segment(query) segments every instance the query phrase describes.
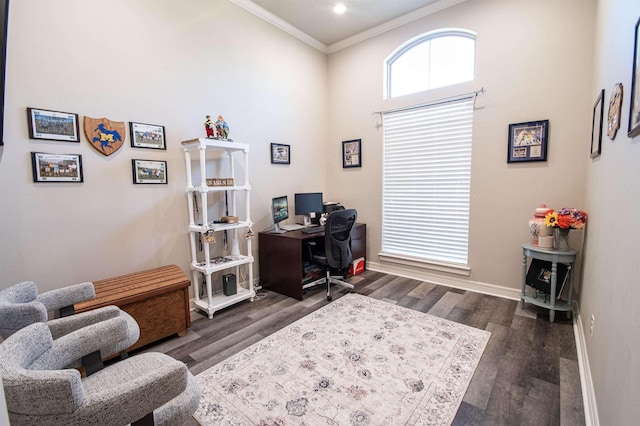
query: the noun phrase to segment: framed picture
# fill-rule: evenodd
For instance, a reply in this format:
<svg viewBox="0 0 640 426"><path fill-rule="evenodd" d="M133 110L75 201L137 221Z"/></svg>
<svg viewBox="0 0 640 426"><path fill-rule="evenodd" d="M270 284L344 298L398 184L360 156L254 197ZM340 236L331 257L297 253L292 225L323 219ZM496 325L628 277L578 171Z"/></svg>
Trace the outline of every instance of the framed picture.
<svg viewBox="0 0 640 426"><path fill-rule="evenodd" d="M628 137L634 137L640 134L640 50L639 52L640 46L638 45L640 38L640 18L635 26L634 37L635 37L634 46L632 81L631 96L629 120L628 133Z"/></svg>
<svg viewBox="0 0 640 426"><path fill-rule="evenodd" d="M7 37L7 22L9 10L9 0L0 0L0 146L4 145L3 140L4 118L4 105L5 83L6 57Z"/></svg>
<svg viewBox="0 0 640 426"><path fill-rule="evenodd" d="M361 157L361 139L355 139L357 140L342 141L342 150L343 168L360 167L362 166Z"/></svg>
<svg viewBox="0 0 640 426"><path fill-rule="evenodd" d="M271 143L271 163L276 164L290 164L290 145Z"/></svg>
<svg viewBox="0 0 640 426"><path fill-rule="evenodd" d="M79 135L78 115L73 113L60 112L34 108L27 108L29 136L32 139L38 139L71 142L80 142Z"/></svg>
<svg viewBox="0 0 640 426"><path fill-rule="evenodd" d="M529 267L526 278L526 284L542 292L548 296L551 292L551 285L552 263L549 261L533 258ZM556 298L560 298L569 274L570 266L562 263L557 263L556 292Z"/></svg>
<svg viewBox="0 0 640 426"><path fill-rule="evenodd" d="M166 150L165 130L164 126L131 122L130 123L130 131L131 147L158 149Z"/></svg>
<svg viewBox="0 0 640 426"><path fill-rule="evenodd" d="M601 151L602 134L603 112L604 93L604 89L602 89L599 94L593 106L592 128L591 143L591 150L590 157L594 158L600 155Z"/></svg>
<svg viewBox="0 0 640 426"><path fill-rule="evenodd" d="M32 159L33 181L36 182L83 182L82 156L77 154L50 154L46 153L32 152L31 155Z"/></svg>
<svg viewBox="0 0 640 426"><path fill-rule="evenodd" d="M168 180L167 172L167 161L162 161L148 160L132 159L133 184L167 184Z"/></svg>
<svg viewBox="0 0 640 426"><path fill-rule="evenodd" d="M549 120L536 121L512 124L509 125L508 146L508 163L517 162L546 161L547 157L548 143Z"/></svg>

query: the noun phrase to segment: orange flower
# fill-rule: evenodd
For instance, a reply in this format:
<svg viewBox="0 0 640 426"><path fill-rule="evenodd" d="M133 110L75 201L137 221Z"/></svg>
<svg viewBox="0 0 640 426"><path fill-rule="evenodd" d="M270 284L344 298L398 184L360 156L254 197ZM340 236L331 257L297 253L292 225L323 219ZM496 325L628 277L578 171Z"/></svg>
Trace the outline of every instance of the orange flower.
<svg viewBox="0 0 640 426"><path fill-rule="evenodd" d="M557 222L559 227L562 228L570 228L574 221L576 220L570 215L558 215L558 219Z"/></svg>

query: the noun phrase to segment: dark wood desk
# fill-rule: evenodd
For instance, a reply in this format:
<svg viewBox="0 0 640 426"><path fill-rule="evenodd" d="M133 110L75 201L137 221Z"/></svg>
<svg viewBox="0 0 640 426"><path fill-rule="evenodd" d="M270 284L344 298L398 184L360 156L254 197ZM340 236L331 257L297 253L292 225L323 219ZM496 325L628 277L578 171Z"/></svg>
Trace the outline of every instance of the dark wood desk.
<svg viewBox="0 0 640 426"><path fill-rule="evenodd" d="M324 232L307 234L299 230L278 234L263 232L259 233L259 262L261 285L265 288L302 301L303 295L302 283L303 275L303 256L304 242L324 238ZM352 258L365 257L366 249L366 224L357 223L352 230L351 237Z"/></svg>

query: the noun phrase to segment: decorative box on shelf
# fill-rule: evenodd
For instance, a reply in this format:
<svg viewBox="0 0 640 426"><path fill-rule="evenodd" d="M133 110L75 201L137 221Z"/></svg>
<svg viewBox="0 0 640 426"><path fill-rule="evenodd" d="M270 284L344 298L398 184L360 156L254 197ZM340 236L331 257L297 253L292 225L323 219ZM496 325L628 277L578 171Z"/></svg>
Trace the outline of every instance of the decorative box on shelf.
<svg viewBox="0 0 640 426"><path fill-rule="evenodd" d="M224 186L234 186L234 179L232 178L207 178L206 180L207 186L215 187Z"/></svg>

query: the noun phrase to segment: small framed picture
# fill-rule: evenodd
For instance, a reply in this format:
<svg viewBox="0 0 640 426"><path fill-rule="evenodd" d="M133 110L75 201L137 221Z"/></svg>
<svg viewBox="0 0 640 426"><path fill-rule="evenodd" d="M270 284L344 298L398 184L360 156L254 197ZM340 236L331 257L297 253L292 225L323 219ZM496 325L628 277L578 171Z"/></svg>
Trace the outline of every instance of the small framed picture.
<svg viewBox="0 0 640 426"><path fill-rule="evenodd" d="M599 94L593 106L592 128L591 143L591 148L590 157L594 158L600 155L601 151L602 134L603 112L604 93L604 89L602 89Z"/></svg>
<svg viewBox="0 0 640 426"><path fill-rule="evenodd" d="M640 19L637 20L634 32L634 50L632 74L631 99L630 104L629 124L628 129L628 137L632 138L640 134L640 45Z"/></svg>
<svg viewBox="0 0 640 426"><path fill-rule="evenodd" d="M132 164L133 184L167 184L168 180L167 162L165 161L148 160L132 159Z"/></svg>
<svg viewBox="0 0 640 426"><path fill-rule="evenodd" d="M551 291L551 285L552 263L549 261L533 258L526 276L526 284L542 292L547 295L550 295ZM557 263L556 292L556 298L560 298L561 295L568 278L570 266L561 263Z"/></svg>
<svg viewBox="0 0 640 426"><path fill-rule="evenodd" d="M31 152L32 161L33 177L33 182L83 182L82 156L77 154L52 154L35 152Z"/></svg>
<svg viewBox="0 0 640 426"><path fill-rule="evenodd" d="M271 143L271 164L290 164L290 145L274 143Z"/></svg>
<svg viewBox="0 0 640 426"><path fill-rule="evenodd" d="M360 167L362 166L361 157L361 139L355 139L357 140L342 141L342 150L343 168Z"/></svg>
<svg viewBox="0 0 640 426"><path fill-rule="evenodd" d="M164 126L131 122L130 123L130 132L131 146L139 148L159 149L166 150L165 130Z"/></svg>
<svg viewBox="0 0 640 426"><path fill-rule="evenodd" d="M80 142L79 135L79 130L78 115L73 113L60 112L34 108L27 108L28 123L29 135L30 139L38 139L71 142Z"/></svg>
<svg viewBox="0 0 640 426"><path fill-rule="evenodd" d="M548 140L549 120L542 120L536 121L512 124L509 125L508 146L508 163L517 162L547 161Z"/></svg>

